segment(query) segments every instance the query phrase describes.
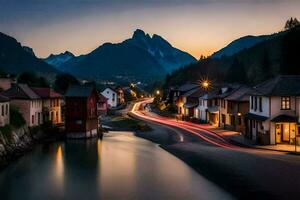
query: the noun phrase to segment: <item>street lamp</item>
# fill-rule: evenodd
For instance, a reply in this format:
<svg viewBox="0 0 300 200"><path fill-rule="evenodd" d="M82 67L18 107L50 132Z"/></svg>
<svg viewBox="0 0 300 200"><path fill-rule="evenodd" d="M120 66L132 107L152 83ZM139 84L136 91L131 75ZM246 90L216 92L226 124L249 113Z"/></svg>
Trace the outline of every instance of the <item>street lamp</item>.
<svg viewBox="0 0 300 200"><path fill-rule="evenodd" d="M201 84L204 89L207 89L209 87L209 83L208 80L204 80Z"/></svg>
<svg viewBox="0 0 300 200"><path fill-rule="evenodd" d="M158 91L157 89L156 94L159 95L160 93L159 89Z"/></svg>

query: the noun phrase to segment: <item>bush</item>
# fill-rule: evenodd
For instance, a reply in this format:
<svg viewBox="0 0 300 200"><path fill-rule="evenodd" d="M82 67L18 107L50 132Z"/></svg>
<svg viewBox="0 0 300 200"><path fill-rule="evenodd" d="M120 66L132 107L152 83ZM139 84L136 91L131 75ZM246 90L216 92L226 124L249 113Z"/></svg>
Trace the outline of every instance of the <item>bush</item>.
<svg viewBox="0 0 300 200"><path fill-rule="evenodd" d="M26 122L22 115L17 108L13 107L10 107L10 123L13 127L18 128L19 128L24 125L26 124Z"/></svg>

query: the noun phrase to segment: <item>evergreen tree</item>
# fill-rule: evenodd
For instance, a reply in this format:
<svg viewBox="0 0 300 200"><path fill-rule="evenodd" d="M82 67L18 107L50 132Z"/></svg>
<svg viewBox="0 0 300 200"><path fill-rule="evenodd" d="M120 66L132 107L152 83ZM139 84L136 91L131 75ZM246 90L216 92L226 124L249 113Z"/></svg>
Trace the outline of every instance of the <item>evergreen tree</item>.
<svg viewBox="0 0 300 200"><path fill-rule="evenodd" d="M25 72L21 74L20 74L18 78L17 79L18 83L28 84L29 86L34 87L49 87L49 85L47 81L44 77L38 77L35 73L29 72Z"/></svg>
<svg viewBox="0 0 300 200"><path fill-rule="evenodd" d="M266 80L272 77L272 66L269 55L267 51L265 51L265 52L262 59L262 76L263 80Z"/></svg>
<svg viewBox="0 0 300 200"><path fill-rule="evenodd" d="M289 30L294 28L300 25L300 22L296 19L298 18L292 18L292 17L288 20L287 21L284 28L285 30Z"/></svg>
<svg viewBox="0 0 300 200"><path fill-rule="evenodd" d="M292 75L300 75L300 60L299 56L300 56L299 52L300 42L300 30L298 29L292 29L291 31L284 35L282 42L282 46L281 51L282 55L281 57L280 72L281 74Z"/></svg>
<svg viewBox="0 0 300 200"><path fill-rule="evenodd" d="M235 58L231 66L228 70L227 73L226 80L231 83L240 83L244 84L248 83L248 80L246 71L244 65L236 58Z"/></svg>
<svg viewBox="0 0 300 200"><path fill-rule="evenodd" d="M73 76L69 74L65 73L66 74L61 74L56 76L56 79L54 85L54 89L59 92L63 94L65 93L70 85L76 85L80 84L78 80Z"/></svg>

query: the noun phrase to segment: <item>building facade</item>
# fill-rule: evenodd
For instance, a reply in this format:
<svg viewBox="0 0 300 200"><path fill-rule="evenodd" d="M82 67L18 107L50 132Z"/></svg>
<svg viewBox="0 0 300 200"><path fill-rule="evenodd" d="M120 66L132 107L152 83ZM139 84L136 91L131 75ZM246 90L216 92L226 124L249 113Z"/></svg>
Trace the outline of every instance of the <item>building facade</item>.
<svg viewBox="0 0 300 200"><path fill-rule="evenodd" d="M118 106L119 105L124 103L125 101L124 97L124 93L122 89L123 88L117 87L115 88L109 87L107 88L101 92L102 95L107 98L107 102L109 106L113 108Z"/></svg>
<svg viewBox="0 0 300 200"><path fill-rule="evenodd" d="M9 98L6 97L2 95L0 95L0 126L2 127L10 123L10 114L9 110L10 102Z"/></svg>
<svg viewBox="0 0 300 200"><path fill-rule="evenodd" d="M32 90L41 97L42 101L43 113L43 121L46 122L50 122L54 124L57 124L62 123L61 112L61 108L62 96L51 88L32 87Z"/></svg>
<svg viewBox="0 0 300 200"><path fill-rule="evenodd" d="M299 126L300 98L300 76L279 76L269 80L259 85L254 88L255 91L251 93L250 100L250 107L249 112L247 115L247 135L253 140L261 144L279 144L283 143L290 144L299 143L298 139L295 138L299 135L298 124Z"/></svg>
<svg viewBox="0 0 300 200"><path fill-rule="evenodd" d="M98 132L98 122L97 103L99 99L99 95L95 88L88 86L71 86L68 90L65 96L65 108L66 106L65 115L65 123L67 135L68 138L87 138L97 136Z"/></svg>
<svg viewBox="0 0 300 200"><path fill-rule="evenodd" d="M26 122L27 126L31 127L40 125L43 123L42 106L42 100L28 85L24 84L13 84L11 88L2 92L1 95L8 97L10 100L10 106L16 107L21 113L23 116Z"/></svg>

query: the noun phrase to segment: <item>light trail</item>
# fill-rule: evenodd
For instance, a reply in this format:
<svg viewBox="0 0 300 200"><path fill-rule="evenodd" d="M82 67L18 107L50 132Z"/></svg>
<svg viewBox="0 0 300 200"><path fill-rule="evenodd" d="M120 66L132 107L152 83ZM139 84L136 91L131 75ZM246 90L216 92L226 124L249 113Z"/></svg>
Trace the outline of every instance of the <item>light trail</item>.
<svg viewBox="0 0 300 200"><path fill-rule="evenodd" d="M216 146L228 149L235 149L240 148L240 147L233 145L228 142L223 138L220 136L216 134L203 129L195 124L191 123L188 123L180 122L163 117L159 116L149 116L139 110L140 106L152 102L152 98L148 100L136 103L133 107L131 111L131 115L132 114L136 117L154 122L179 128L198 137L199 138L208 143ZM200 133L198 132L196 131L200 131Z"/></svg>

